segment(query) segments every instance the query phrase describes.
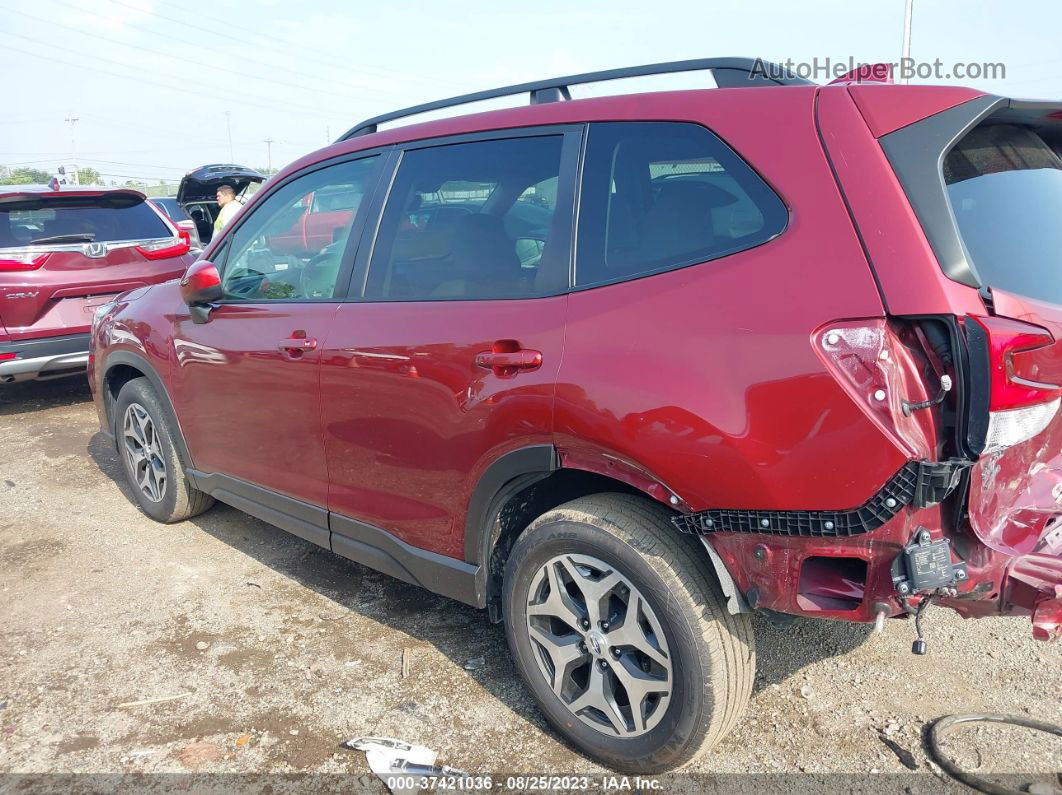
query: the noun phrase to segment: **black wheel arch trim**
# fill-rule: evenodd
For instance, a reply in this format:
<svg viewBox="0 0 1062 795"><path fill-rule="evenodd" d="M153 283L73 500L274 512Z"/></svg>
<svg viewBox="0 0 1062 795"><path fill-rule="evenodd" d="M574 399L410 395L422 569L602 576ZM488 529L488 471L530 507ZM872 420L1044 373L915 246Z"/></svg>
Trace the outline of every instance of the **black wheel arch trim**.
<svg viewBox="0 0 1062 795"><path fill-rule="evenodd" d="M475 486L466 511L464 545L466 562L486 568L485 564L489 561L493 544L494 519L504 506L508 499L527 486L546 477L559 468L559 460L556 449L551 443L524 447L504 454L491 463L484 472Z"/></svg>
<svg viewBox="0 0 1062 795"><path fill-rule="evenodd" d="M186 468L194 468L194 462L186 443L181 425L163 381L156 370L143 356L127 351L114 351L107 356L104 363L101 381L104 392L102 399L107 410L111 428L114 429L113 401L105 387L110 373L116 366L123 365L129 366L139 371L150 382L166 413L170 426L175 432L174 440L180 459Z"/></svg>

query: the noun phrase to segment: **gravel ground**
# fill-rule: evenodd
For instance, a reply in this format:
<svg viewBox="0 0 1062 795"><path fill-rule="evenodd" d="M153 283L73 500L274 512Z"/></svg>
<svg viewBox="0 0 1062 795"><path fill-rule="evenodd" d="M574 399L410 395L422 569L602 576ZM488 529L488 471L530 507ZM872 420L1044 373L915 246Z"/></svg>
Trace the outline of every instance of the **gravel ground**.
<svg viewBox="0 0 1062 795"><path fill-rule="evenodd" d="M314 790L331 783L383 791L359 753L338 749L338 742L359 735L393 736L434 747L444 763L479 773L584 773L599 787L605 774L552 735L516 677L501 631L478 612L348 562L224 505L179 526L159 526L140 514L124 496L118 460L99 434L87 388L81 378L0 388L0 774L0 789L95 787L91 778L51 779L9 774L124 774L144 787L187 787L186 779L146 776L194 771L225 790L251 778L208 778L215 774L267 774L272 792L299 781L278 774L315 773ZM1062 645L1035 642L1026 619L963 620L941 609L927 613L928 656L911 656L912 626L895 620L878 636L863 626L799 620L783 631L756 617L760 665L753 700L742 726L689 772L659 778L664 791L833 790L934 792L953 787L926 758L921 733L928 720L955 712L998 711L1062 723ZM1000 727L957 732L949 748L977 773L1018 773L1017 780L1049 782L1062 767L1059 739ZM912 754L919 770L909 771L879 737L883 733ZM177 697L135 707L127 703Z"/></svg>

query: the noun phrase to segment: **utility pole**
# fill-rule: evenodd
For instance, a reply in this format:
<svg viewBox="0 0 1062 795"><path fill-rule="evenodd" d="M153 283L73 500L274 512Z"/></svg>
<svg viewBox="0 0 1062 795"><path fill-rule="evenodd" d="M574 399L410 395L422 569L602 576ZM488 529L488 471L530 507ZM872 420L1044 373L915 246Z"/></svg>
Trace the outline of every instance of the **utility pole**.
<svg viewBox="0 0 1062 795"><path fill-rule="evenodd" d="M275 140L271 138L268 138L263 141L267 146L267 171L272 172L271 161L271 145Z"/></svg>
<svg viewBox="0 0 1062 795"><path fill-rule="evenodd" d="M225 111L227 128L230 157L230 163L234 161L234 157L231 130L231 111Z"/></svg>
<svg viewBox="0 0 1062 795"><path fill-rule="evenodd" d="M326 144L330 144L332 142L330 132L330 126L326 125Z"/></svg>
<svg viewBox="0 0 1062 795"><path fill-rule="evenodd" d="M901 69L903 69L905 64L909 64L912 26L913 6L914 0L906 0L902 49ZM902 77L900 81L904 84L909 84L909 77Z"/></svg>
<svg viewBox="0 0 1062 795"><path fill-rule="evenodd" d="M73 171L73 184L79 184L79 177L77 163L76 136L75 131L75 124L79 121L79 117L74 116L70 114L65 119L66 123L70 124L71 136L71 156Z"/></svg>

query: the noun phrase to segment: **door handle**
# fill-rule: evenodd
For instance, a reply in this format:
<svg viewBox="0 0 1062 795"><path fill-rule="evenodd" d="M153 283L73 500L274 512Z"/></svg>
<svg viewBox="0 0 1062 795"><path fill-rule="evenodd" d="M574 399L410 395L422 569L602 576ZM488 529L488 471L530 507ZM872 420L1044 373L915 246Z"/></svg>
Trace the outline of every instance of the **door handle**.
<svg viewBox="0 0 1062 795"><path fill-rule="evenodd" d="M316 338L308 337L293 337L282 340L278 344L278 349L282 352L290 354L294 356L301 356L302 353L316 349L318 342Z"/></svg>
<svg viewBox="0 0 1062 795"><path fill-rule="evenodd" d="M542 364L543 357L540 351L520 348L514 340L501 340L494 343L491 350L478 353L475 357L475 363L478 367L491 370L498 377L510 377L521 371L528 371L538 369Z"/></svg>

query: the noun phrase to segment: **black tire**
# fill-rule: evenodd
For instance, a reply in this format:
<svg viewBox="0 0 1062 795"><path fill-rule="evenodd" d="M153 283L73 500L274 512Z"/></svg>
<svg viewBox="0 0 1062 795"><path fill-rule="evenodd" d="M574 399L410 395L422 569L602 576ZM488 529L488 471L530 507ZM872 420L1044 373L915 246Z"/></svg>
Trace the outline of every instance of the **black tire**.
<svg viewBox="0 0 1062 795"><path fill-rule="evenodd" d="M127 382L122 388L116 401L112 419L118 453L133 500L142 512L158 522L167 523L179 522L204 512L214 504L213 498L191 486L174 443L175 431L153 387L146 378L137 378ZM153 447L157 447L158 458L165 466L165 477L157 500L151 499L137 481L130 455L126 452L123 428L128 409L134 404L144 410L154 429Z"/></svg>
<svg viewBox="0 0 1062 795"><path fill-rule="evenodd" d="M604 494L574 500L542 515L518 538L505 567L503 605L507 638L519 671L551 724L579 751L617 771L651 774L682 767L713 747L736 725L750 698L755 672L755 645L748 615L731 615L707 557L694 539L677 534L666 508L632 495ZM542 670L528 631L527 614L531 588L552 559L566 555L587 555L606 563L638 590L657 617L670 654L672 693L656 725L638 736L623 737L588 726L557 696ZM591 660L607 669L608 660Z"/></svg>

